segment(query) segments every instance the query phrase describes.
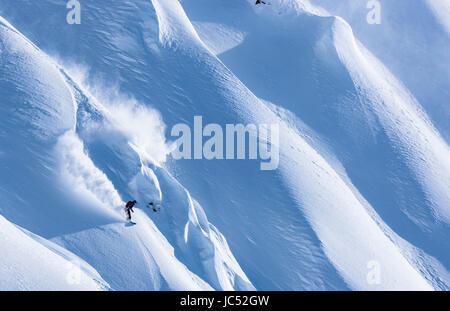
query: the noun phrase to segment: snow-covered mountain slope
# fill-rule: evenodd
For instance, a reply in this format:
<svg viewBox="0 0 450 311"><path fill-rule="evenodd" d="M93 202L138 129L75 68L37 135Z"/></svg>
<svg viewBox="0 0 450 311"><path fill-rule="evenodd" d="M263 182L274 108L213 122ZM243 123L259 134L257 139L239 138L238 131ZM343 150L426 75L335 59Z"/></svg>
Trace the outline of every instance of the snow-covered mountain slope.
<svg viewBox="0 0 450 311"><path fill-rule="evenodd" d="M86 274L82 289L205 289L270 289L274 290L299 289L448 289L450 285L449 211L450 150L444 138L448 133L444 119L439 122L421 101L428 93L404 80L396 71L400 66L394 58L384 61L382 52L364 41L364 32L354 34L346 20L331 15L332 7L313 7L314 1L277 0L268 5L255 6L253 1L187 0L83 1L81 25L70 25L65 22L66 4L52 1L0 0L1 15L17 28L2 20L0 27L0 91L2 95L0 133L0 213L5 218L5 234L18 240L24 237L16 225L31 233L26 238L37 254L44 249L50 260L59 261L52 273L64 281L58 270L63 261L54 244L66 252L63 258L81 258ZM252 160L172 160L169 129L180 121L193 127L194 116L201 115L205 123L279 124L279 169L261 172L259 162ZM17 269L2 271L8 281L3 288L14 288L21 281L22 288L41 289L30 269L24 278L15 278ZM140 202L134 216L137 226L125 224L121 206L131 197ZM367 281L373 263L380 269L380 283ZM156 214L144 206L146 201L156 201L162 210ZM0 260L1 267L9 267L11 257ZM441 94L435 107L446 107ZM441 84L430 82L430 86L440 90ZM7 251L18 256L11 245Z"/></svg>
<svg viewBox="0 0 450 311"><path fill-rule="evenodd" d="M72 80L49 59L4 20L1 24L2 60L2 116L4 120L2 127L2 148L9 151L2 157L2 197L7 203L1 211L8 219L45 238L52 238L57 243L86 261L99 272L112 289L211 289L210 285L188 269L185 264L190 264L216 289L249 289L253 288L230 252L225 240L218 230L209 223L201 207L190 198L189 193L164 170L153 165L153 169L164 182L161 189L157 177L130 146L126 135L114 127L114 120L104 120L102 113ZM122 202L118 192L107 176L95 166L95 156L88 158L77 132L88 135L92 126L105 127L104 136L99 128L95 128L96 140L92 142L87 136L86 146L93 145L90 151L110 152L112 156L103 159L102 163L122 177L121 182L131 183L129 187L120 188L121 194L130 196L130 191L135 191L134 197L143 202L156 197L148 197L159 191L160 200L167 210L166 216L172 230L180 231L172 247L145 213L136 216L140 227L129 227L123 220L121 213ZM4 279L8 281L4 288L43 289L66 289L59 280L51 286L44 282L38 285L34 275L28 277L13 267L5 271ZM160 197L168 191L172 199L179 198L174 204L174 209ZM7 254L14 254L14 240L7 244ZM187 258L184 265L177 259L174 252L181 258L188 257L197 259L191 263ZM122 152L127 156L118 161L114 157L114 152ZM45 265L62 264L51 258L52 252L47 251L50 261ZM80 283L82 289L95 289L92 284L84 284L81 278ZM36 247L36 256L43 257L42 250ZM16 229L7 235L15 236L21 232ZM7 258L5 268L15 258ZM56 266L55 270L62 274L60 266ZM17 236L18 243L25 239ZM114 167L114 159L119 166ZM34 255L33 249L28 250Z"/></svg>
<svg viewBox="0 0 450 311"><path fill-rule="evenodd" d="M450 79L450 65L448 58L450 47L450 0L422 0L414 1L402 0L398 1L378 0L380 11L380 24L369 24L365 18L375 7L366 1L356 1L310 0L310 2L325 9L331 14L341 16L348 22L356 36L408 89L411 94L418 100L446 141L450 141L450 130L449 126L450 110L448 103Z"/></svg>
<svg viewBox="0 0 450 311"><path fill-rule="evenodd" d="M292 5L292 2L272 3L276 10L272 11L263 6L256 7L255 11L245 10L243 4L239 10L227 10L225 4L219 9L220 4L204 1L192 3L192 10L186 5L187 12L193 22L199 29L200 36L215 49L215 38L221 37L217 29L229 29L241 34L246 39L238 46L217 55L257 96L290 110L331 145L335 154L344 168L353 183L391 228L412 243L440 258L443 264L449 263L448 252L441 245L449 233L448 222L449 203L448 186L449 175L448 146L419 107L417 102L401 84L354 38L350 28L340 18L305 15L301 10L310 7ZM220 27L211 22L218 15ZM223 45L224 40L219 40L218 45ZM256 17L261 19L254 23Z"/></svg>
<svg viewBox="0 0 450 311"><path fill-rule="evenodd" d="M70 255L66 258L64 249L59 249L55 244L53 247L47 248L52 242L46 241L37 241L0 216L0 240L2 248L2 260L0 263L0 290L97 290L108 289L107 285L93 269L86 270L82 270L80 259ZM78 270L73 269L79 266Z"/></svg>

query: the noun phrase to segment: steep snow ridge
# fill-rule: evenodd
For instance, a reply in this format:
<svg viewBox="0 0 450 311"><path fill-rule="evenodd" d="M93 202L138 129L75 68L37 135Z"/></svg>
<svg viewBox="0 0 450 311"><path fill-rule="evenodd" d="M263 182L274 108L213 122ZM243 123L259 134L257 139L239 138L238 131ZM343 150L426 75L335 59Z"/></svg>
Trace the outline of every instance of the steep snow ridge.
<svg viewBox="0 0 450 311"><path fill-rule="evenodd" d="M214 288L221 288L227 290L239 289L240 290L250 290L254 289L250 282L234 258L223 235L212 225L208 221L205 213L199 203L193 200L187 190L183 187L171 176L164 169L158 168L154 168L154 172L158 179L161 187L163 196L162 205L169 213L167 221L155 220L160 228L166 223L170 224L169 228L162 230L166 236L173 236L175 242L180 248L182 253L186 259L193 271L199 271L198 275L206 275L206 280L210 281ZM185 206L188 206L187 214Z"/></svg>
<svg viewBox="0 0 450 311"><path fill-rule="evenodd" d="M426 221L434 223L444 222L450 226L450 194L448 190L448 182L450 178L450 148L442 138L422 111L415 100L380 62L375 59L361 44L356 42L349 25L340 19L336 19L333 30L335 43L339 57L348 69L360 94L365 97L367 101L375 111L380 121L393 142L400 142L401 150L410 167L411 171L416 173L415 177L425 189L428 201L433 209L425 214L434 215L435 219L427 219Z"/></svg>
<svg viewBox="0 0 450 311"><path fill-rule="evenodd" d="M113 290L211 290L212 288L197 276L189 271L174 255L172 246L168 243L165 238L147 217L137 210L134 216L139 225L133 226L127 226L122 222L118 225L108 225L57 237L52 240L77 254L92 265L108 282Z"/></svg>
<svg viewBox="0 0 450 311"><path fill-rule="evenodd" d="M303 157L297 157L288 162L296 162L295 170L289 165L283 167L288 184L295 184L296 188L291 190L304 209L324 247L325 252L352 288L361 290L380 289L413 289L428 290L433 289L402 255L399 249L385 234L367 212L344 182L321 156L294 137L287 141L295 142L296 147L308 154ZM368 264L373 261L383 267L382 280L382 285L374 286L367 281L364 271L369 268Z"/></svg>
<svg viewBox="0 0 450 311"><path fill-rule="evenodd" d="M71 128L74 121L74 106L70 95L57 69L48 57L41 52L3 19L0 28L0 41L2 46L0 80L3 104L0 109L2 118L1 139L2 145L8 152L2 160L3 164L1 170L1 196L4 203L1 212L5 217L26 230L41 235L46 238L66 232L81 230L91 225L110 221L110 217L94 208L87 213L83 213L93 204L85 206L77 204L77 199L57 183L58 160L54 148L58 141L58 137ZM30 289L34 290L51 289L100 289L108 287L99 285L84 272L81 273L80 283L72 286L66 280L70 266L50 244L36 235L30 234L26 237L11 225L2 224L4 235L10 240L2 244L5 257L2 257L2 266L10 267L7 275L3 275L5 289ZM48 271L48 283L39 274L44 270ZM77 260L77 256L65 254L64 257ZM55 269L52 273L51 264Z"/></svg>
<svg viewBox="0 0 450 311"><path fill-rule="evenodd" d="M324 159L304 141L300 139L293 129L287 128L282 132L286 135L280 144L293 147L295 155L281 161L284 175L293 195L303 207L317 234L324 246L325 252L352 288L363 290L376 288L368 282L364 273L371 261L377 262L383 269L382 277L383 283L377 288L431 290L432 288L412 266L407 261L396 246L385 234L367 212L342 179ZM297 164L292 168L292 163ZM330 196L334 200L329 200ZM291 185L295 185L294 189Z"/></svg>
<svg viewBox="0 0 450 311"><path fill-rule="evenodd" d="M71 253L69 258L62 257L28 236L0 215L0 242L2 246L2 258L0 261L0 290L103 290L108 288L108 285L103 281L99 275L95 273L89 274L82 270L76 270L76 265L80 263L79 259Z"/></svg>
<svg viewBox="0 0 450 311"><path fill-rule="evenodd" d="M22 216L30 229L41 233L84 259L106 279L112 289L156 289L189 290L212 289L209 285L188 270L175 256L172 247L147 216L139 215L140 224L138 228L131 228L125 225L121 213L122 200L107 176L99 170L85 152L83 144L74 132L88 123L86 119L77 118L80 122L75 123L74 118L65 117L69 121L63 130L55 131L50 126L59 128L58 118L51 115L42 114L48 119L41 119L39 114L35 113L30 119L35 121L36 128L43 127L36 134L34 149L38 151L46 145L40 140L48 141L47 146L52 155L52 162L45 166L53 172L52 177L55 181L49 183L47 191L62 188L63 202L58 204L58 209L67 213L68 201L77 205L82 217L61 218L61 225L78 226L82 224L88 229L55 230L46 218L56 211L51 206L39 209L42 219L41 223L28 215L37 205L27 193L21 196L22 204L30 204L31 209L25 213L21 213L19 209L15 209L13 217ZM4 33L15 32L12 36L2 35L2 44L5 51L1 56L5 58L5 53L21 53L25 60L33 56L33 63L25 63L28 70L33 69L37 72L47 70L55 88L66 96L49 108L54 109L60 105L72 113L87 118L92 122L96 117L88 114L79 104L89 105L85 102L76 102L87 98L82 94L75 94L73 81L64 73L60 74L58 68L49 60L45 63L48 58L25 40L22 35L8 26L2 27ZM215 235L213 245L219 252L219 256L210 255L211 263L206 263L209 273L214 274L215 265L220 268L215 285L219 290L223 284L225 289L253 289L248 280L240 269L223 240ZM8 277L6 288L14 288L14 282L23 283L23 288L40 289L66 289L59 280L55 278L55 287L45 287L47 283L38 284L33 279L33 275L24 275L30 279L20 280L20 271L16 267ZM41 96L49 96L47 86L33 89L34 83L19 84L24 90L31 88ZM95 282L83 274L82 286L70 288L92 289ZM53 254L55 258L50 262L55 264L59 275L64 276L59 267L64 260ZM116 134L121 134L125 149L129 149L126 135L116 128ZM39 257L48 256L50 261L52 252L47 248ZM30 235L40 243L51 244L36 235ZM224 274L221 265L229 267L228 274ZM15 88L2 87L2 90L11 90L13 96ZM61 178L64 186L55 187ZM32 99L29 102L34 105L41 103ZM48 222L45 230L41 226L43 222ZM201 239L197 239L199 246L205 242ZM43 179L39 174L43 169L33 172ZM20 175L26 179L31 173ZM34 142L28 136L27 144ZM45 78L40 77L40 83L45 82ZM8 244L8 252L14 249ZM17 43L18 47L12 45L10 41ZM4 70L1 78L7 77ZM16 104L15 100L10 100L10 104ZM22 78L22 73L18 73L17 77ZM14 272L19 273L14 280ZM77 187L70 187L73 182ZM195 226L198 222L190 221ZM104 116L98 113L97 118ZM90 218L91 223L84 221ZM4 266L10 265L9 260ZM97 285L96 289L104 288ZM138 179L136 186L140 187ZM11 211L11 207L4 210ZM122 166L115 169L121 170Z"/></svg>
<svg viewBox="0 0 450 311"><path fill-rule="evenodd" d="M208 122L229 123L280 123L280 170L262 173L253 161L180 161L167 164L168 170L155 164L148 152L119 127L108 114L107 106L103 107L83 89L66 78L69 92L64 92L64 103L73 108L74 98L78 108L74 131L74 111L70 110L71 121L54 138L48 149L67 131L74 146L72 156L83 165L72 172L91 194L81 205L73 194L56 203L65 214L60 219L72 219L67 228L51 228L39 231L27 213L9 213L8 218L19 214L24 227L54 240L90 264L113 289L243 289L251 287L246 274L257 289L431 289L425 278L436 288L448 288L449 279L444 268L430 264L428 252L445 265L448 254L434 246L446 241L445 223L428 236L416 228L406 239L425 251L410 253L394 234L385 229L389 226L401 234L401 226L381 212L406 207L412 202L420 206L425 197L415 193L407 174L396 174L390 183L389 169L367 155L381 149L381 161L391 155L383 149L409 147L402 142L391 145L394 135L380 143L374 137L380 137L391 128L381 126L376 113L362 113L359 105L354 105L354 99L366 94L354 91L359 71L348 73L345 53L337 53L335 43L349 39L345 33L334 32L335 17L319 18L312 15L290 14L290 3L286 1L287 15L280 19L277 11L265 10L274 6L254 6L242 1L184 0L183 5L200 16L199 22L218 25L210 29L226 29L243 35L219 54L216 49L205 47L221 37L200 41L178 1L154 1L142 0L113 2L100 0L84 4L83 24L78 28L58 24L52 18L44 23L32 13L25 19L27 11L55 12L61 8L51 1L25 2L27 6L8 5L2 6L27 33L38 39L40 47L58 52L69 58L81 55L91 71L120 82L120 89L159 110L169 126L179 122L191 122L193 115L202 114ZM338 168L314 147L315 136L305 139L308 134L291 122L286 122L277 110L261 101L256 96L288 109L328 143L342 165ZM155 214L141 205L134 215L138 226L126 227L119 213L121 206L114 206L114 189L121 198L137 197L140 204L153 200L161 204L163 213ZM367 283L368 262L376 260L381 266L381 284L375 285ZM417 154L410 157L394 163L410 163L405 172L412 174ZM39 206L46 221L56 211L52 208ZM427 230L431 222L427 204L422 216ZM54 154L48 166L59 173L58 159ZM402 204L384 198L397 190ZM13 187L0 193L20 197ZM56 25L60 25L66 35L55 34ZM81 215L69 214L73 203ZM209 222L204 214L221 230L226 240ZM422 117L413 113L414 119L424 123ZM38 202L49 199L49 195L38 198ZM301 33L291 33L291 29L302 29ZM226 20L232 10L236 15ZM17 89L0 85L1 89ZM425 133L432 136L429 126ZM45 183L51 190L54 184Z"/></svg>
<svg viewBox="0 0 450 311"><path fill-rule="evenodd" d="M74 133L67 133L62 139L69 139L71 144L62 149L63 155L67 147L71 147L70 152L75 155L73 161L79 166L87 161L90 166L84 166L82 170L69 168L67 174L82 176L82 179L77 180L77 185L84 186L83 191L79 191L78 195L82 195L88 200L98 200L109 208L113 207L120 221L116 224L98 227L57 237L52 240L78 254L87 260L106 278L113 289L120 290L165 290L211 290L210 286L188 270L174 255L172 247L151 221L147 217L137 214L135 219L139 224L138 228L128 226L122 220L122 210L123 202L111 202L111 199L118 195L111 183L104 174L99 172L85 152L82 143ZM72 162L67 160L67 155L62 163ZM114 191L110 197L110 191Z"/></svg>
<svg viewBox="0 0 450 311"><path fill-rule="evenodd" d="M386 0L378 0L380 7L380 24L369 24L366 19L367 14L373 10L367 7L367 1L344 0L340 1L328 0L311 0L310 2L327 10L330 14L342 17L352 27L355 37L375 56L383 63L396 78L402 82L413 96L417 99L445 140L449 143L450 139L450 126L448 120L450 116L450 110L447 99L450 95L450 91L448 87L450 83L450 63L448 59L448 51L450 47L449 24L450 0L419 0L415 1L403 0L394 1Z"/></svg>
<svg viewBox="0 0 450 311"><path fill-rule="evenodd" d="M446 0L438 1L440 0L426 0L429 6L433 13L442 25L447 33L450 35L450 1Z"/></svg>
<svg viewBox="0 0 450 311"><path fill-rule="evenodd" d="M209 223L203 210L197 202L193 201L188 191L182 186L167 172L162 167L156 166L144 147L128 143L127 138L121 129L113 126L114 122L107 110L90 95L85 95L82 90L70 80L67 81L73 88L78 108L77 131L84 140L86 149L90 156L97 164L119 188L122 197L134 197L140 202L143 210L153 217L158 228L170 242L176 250L176 254L189 269L201 276L215 288L229 290L238 289L245 290L254 289L231 253L223 236L215 229L211 232ZM162 210L159 214L155 214L144 205L151 201L155 202ZM91 131L95 131L95 136L91 135ZM110 140L113 134L114 140Z"/></svg>
<svg viewBox="0 0 450 311"><path fill-rule="evenodd" d="M296 96L302 96L301 92L292 94L294 89L284 88L292 84L296 92L302 83L308 85L308 80L296 80L295 77L301 75L302 71L306 71L305 74L308 73L308 67L301 62L300 63L302 66L297 69L295 61L295 55L303 55L296 58L308 57L310 56L306 53L301 54L301 51L294 49L298 46L294 43L298 40L319 40L317 46L321 46L320 50L316 48L316 53L317 53L326 46L331 50L325 50L322 58L320 52L318 58L310 60L309 62L315 64L315 66L325 71L326 77L330 80L334 79L333 71L326 72L325 70L335 70L338 68L340 62L339 58L333 56L334 42L329 39L320 39L324 37L322 33L329 33L334 23L334 18L328 18L306 17L300 14L297 19L288 17L285 23L277 21L271 14L266 14L263 12L264 6L257 8L259 13L263 14L264 18L259 25L258 21L253 18L248 24L255 24L254 30L244 22L237 23L237 25L248 32L247 41L252 41L252 44L244 42L242 46L238 46L234 51L230 51L229 55L220 55L221 60L234 71L237 71L239 77L242 76L245 82L252 90L255 89L259 94L270 95L269 99L275 99L275 103L278 104L284 105L295 111L300 111L296 114L303 118L308 115L304 113L311 113L298 104L294 107L295 100L299 101ZM322 134L326 134L330 140L334 140L334 144L339 145L339 143L344 142L345 149L348 149L348 143L353 143L356 141L353 139L346 143L345 135L350 135L347 133L335 135L342 130L329 131L328 127L338 120L337 116L343 112L341 112L330 114L327 110L333 111L333 106L329 104L335 100L330 95L330 99L324 102L326 110L319 111L315 112L314 116L316 120L313 121L316 123L321 117L318 113L323 114L326 118L329 115L333 116L334 120L327 120L323 125L319 124L315 124L307 120L307 124L313 125L313 129ZM323 97L323 93L329 92L328 87L329 86L333 85L334 87L342 85L342 77L345 76L345 72L339 72L340 75L336 77L337 81L333 84L326 80L322 76L317 76L322 80L319 80L320 85L319 94L315 94L310 91L316 88L314 85L304 88L300 88L303 92L303 97L312 102L320 102L320 98L318 95ZM411 262L413 262L416 268L423 270L422 266L427 266L426 261L433 262L435 259L428 257L424 258L423 254L419 255L414 249L408 250L411 247L406 245L403 241L391 233L389 235L402 248L401 252L405 253ZM192 15L194 21L214 18L213 10L218 5L217 1L213 4L203 2L197 7L197 1L196 4L190 3L187 4L188 9ZM437 151L435 151L435 155L439 157L447 152L445 144L436 132L424 118L422 113L415 108L412 108L413 113L417 119L421 121L427 129L427 135L429 135L429 139L436 140ZM307 34L312 33L314 34L314 28L310 26L322 29L316 38L310 36L304 35L297 39L292 38L290 30L284 30L283 33L279 33L278 29L284 29L287 27L297 27L298 29L304 29L309 26ZM261 53L257 51L265 51L265 55L275 55L280 52L270 47L273 46L272 40L283 47L283 43L282 39L285 37L289 42L289 48L284 49L283 52L286 56L282 55L276 58L271 58L270 62L267 62L267 57L258 57ZM424 243L420 242L418 246L423 247L429 252L431 248L431 254L434 255L438 254L441 262L445 264L446 255L439 251L438 247L427 247L428 242ZM430 241L437 239L441 241L445 235L445 225L443 229L441 229L438 223L434 228L434 237L430 237ZM427 225L420 227L427 232L429 225L435 221L435 218L429 210L422 213ZM359 124L354 121L362 118L353 112L351 113L355 116L353 120L350 118L346 119L347 124L340 124L339 127L347 127ZM267 83L267 79L270 81L271 76L275 76L279 77L282 88L280 89L274 89L273 85L277 83L276 81L271 84ZM231 21L240 20L239 14L230 14L231 18L228 20L222 15L219 19L226 24ZM432 281L438 289L439 288L446 288L446 284L442 287L440 277L435 275ZM414 238L409 241L415 245L420 239L420 235L425 235L422 233L416 232ZM444 204L447 196L441 192L437 198ZM281 71L280 68L285 68L290 60L289 66L293 68L292 72ZM442 271L442 265L440 269L442 272L442 277L448 281L448 273L445 272L445 267ZM446 179L440 177L428 185L431 185L435 182L442 185L442 181ZM355 135L359 136L367 130L355 129ZM423 274L433 274L436 270L432 267L428 267L429 271ZM364 122L370 121L367 111L363 118ZM373 139L359 138L362 141L369 142ZM431 159L428 164L435 165L438 163ZM403 207L411 209L411 205L400 205ZM253 17L247 13L241 15L251 18ZM401 175L397 178L405 180L405 176ZM440 208L445 214L445 203L444 205L441 205L444 209ZM370 122L363 126L374 126ZM381 228L388 228L385 224L381 224ZM378 151L383 151L383 147L379 146ZM243 72L239 69L245 67L246 71ZM383 199L383 195L381 192L378 196ZM392 219L387 218L387 222L391 223ZM325 216L321 222L326 222L326 216ZM408 122L407 117L402 122ZM394 226L394 231L400 228ZM264 31L261 31L262 24L264 27ZM350 85L353 86L353 83L350 79ZM404 93L400 87L399 86L399 91ZM269 5L264 7L269 10ZM380 218L375 215L375 220ZM306 45L306 51L310 48ZM419 200L420 204L423 204L423 201ZM298 194L301 196L308 197L302 194ZM372 161L369 156L365 161L368 159ZM314 23L319 26L320 27L314 26ZM371 76L366 73L366 77ZM366 96L361 95L361 99ZM353 162L357 162L357 157ZM309 203L313 206L313 201ZM440 220L445 222L445 218ZM307 60L303 63L308 63L308 59ZM293 81L298 83L296 84L291 82ZM335 236L340 236L339 234L335 234ZM400 86L397 82L395 85ZM379 165L378 163L374 162L374 164ZM410 170L414 171L415 167ZM246 47L249 51L245 51ZM412 141L413 137L409 137ZM345 167L348 166L344 162ZM208 10L208 7L213 8ZM256 72L256 75L251 75ZM376 210L379 210L378 205ZM297 20L301 22L296 23ZM304 30L301 32L305 34ZM329 183L322 183L325 185ZM324 202L324 204L331 204ZM399 231L403 234L405 232ZM282 78L285 77L289 80ZM259 39L261 41L255 41ZM446 165L444 161L444 167ZM334 195L332 201L334 201ZM331 239L331 236L327 237ZM293 175L292 171L290 174Z"/></svg>
<svg viewBox="0 0 450 311"><path fill-rule="evenodd" d="M196 23L194 21L193 25L195 26L196 31L202 39L206 46L210 49L212 53L216 55L221 54L241 44L244 39L246 34L232 27L227 27L223 25L215 23L206 22L204 23L200 22ZM207 33L207 35L202 35L203 33Z"/></svg>
<svg viewBox="0 0 450 311"><path fill-rule="evenodd" d="M47 57L26 40L13 28L2 22L0 29L2 47L1 84L3 103L1 108L2 123L1 127L2 137L2 147L9 151L2 159L4 164L0 176L3 197L7 205L15 208L2 208L2 215L22 227L40 235L50 236L61 231L74 230L80 226L88 226L99 215L95 213L88 220L82 218L79 224L63 223L59 220L72 216L79 215L80 211L71 201L67 202L65 191L54 184L56 161L53 149L60 135L71 128L74 121L74 109L70 94L61 79L58 71ZM55 206L66 205L66 210L53 208L49 202ZM53 222L53 226L48 226L48 222Z"/></svg>
<svg viewBox="0 0 450 311"><path fill-rule="evenodd" d="M215 289L233 290L238 289L245 290L254 289L232 255L222 235L216 229L212 242L209 230L210 225L201 207L196 202L196 211L194 211L194 204L188 192L162 168L154 166L152 157L147 154L145 146L130 145L127 141L126 132L115 126L110 114L91 95L87 95L67 77L69 85L73 88L74 97L77 101L77 130L85 140L85 146L99 166L104 168L113 181L118 181L118 185L128 185L120 189L121 194L125 197L134 197L144 206L145 202L156 201L163 209L162 213L171 225L167 230L161 230L164 234L159 237L165 242L167 236L174 235L176 241L174 245L176 249L180 248L182 256L187 258L188 262L181 258L181 262L185 263L189 268L197 266L199 259L202 264L201 269L195 271L207 281L211 283ZM165 275L170 267L179 265L176 261L175 257L170 260L159 255L156 261L159 267L165 267L161 274ZM155 240L145 243L147 250L158 249L158 253L162 253L165 247L155 245ZM173 285L179 283L178 276L175 281L166 279L172 289L194 288L186 285ZM110 152L120 155L109 164L106 155ZM103 191L98 192L98 185L91 186L85 186L94 191L101 199ZM202 224L206 231L202 230L196 213L202 213ZM144 164L139 153L142 153L149 164ZM156 228L151 220L147 219L151 227ZM200 282L199 288L209 288ZM165 222L157 222L158 226L164 226ZM161 259L165 262L172 262L171 266L163 263ZM114 140L110 139L110 134L114 133ZM95 136L91 135L91 130L95 130ZM161 177L164 181L161 187ZM127 279L123 276L117 279ZM127 170L131 175L126 176ZM171 273L171 277L178 275ZM92 107L90 101L95 103ZM152 166L153 170L147 166ZM130 138L135 141L134 137Z"/></svg>
<svg viewBox="0 0 450 311"><path fill-rule="evenodd" d="M65 101L70 102L70 94L64 92L65 88L58 77L58 71L53 68L49 59L38 50L4 19L0 17L0 43L1 49L0 88L2 92L2 102L1 109L2 124L0 128L2 146L7 151L3 157L0 176L1 183L0 194L3 204L1 209L0 227L2 243L1 276L1 289L44 290L97 290L109 288L107 284L90 268L83 264L84 269L78 273L73 270L70 261L80 261L74 254L55 252L50 242L43 244L35 235L22 233L22 228L46 234L63 229L61 224L54 222L64 214L69 217L78 214L69 203L64 211L53 210L53 214L47 207L47 200L57 205L64 201L64 193L53 184L55 160L51 147L56 143L58 135L69 129L73 120L73 104L65 105ZM67 279L73 271L79 277L79 282L72 283ZM74 227L69 225L65 230L70 230ZM18 224L14 226L8 220Z"/></svg>
<svg viewBox="0 0 450 311"><path fill-rule="evenodd" d="M377 225L351 191L336 173L317 152L310 147L294 130L290 128L259 101L253 99L254 95L248 92L242 84L231 75L225 83L229 83L227 88L237 104L244 117L256 123L280 123L280 130L282 134L280 138L281 167L288 188L307 215L324 247L324 249L331 261L342 274L345 279L353 288L362 289L374 288L365 279L366 264L372 260L377 260L385 269L383 276L383 285L378 287L394 289L407 288L433 289L432 288L401 254L397 248ZM187 18L183 17L184 21L189 22ZM330 203L329 197L334 198Z"/></svg>
<svg viewBox="0 0 450 311"><path fill-rule="evenodd" d="M188 24L184 23L183 13L183 9L178 1L170 1L148 0L151 1L157 13L159 33L159 40L162 45L175 48L178 46L182 46L186 47L192 44L201 43L201 42L192 24Z"/></svg>

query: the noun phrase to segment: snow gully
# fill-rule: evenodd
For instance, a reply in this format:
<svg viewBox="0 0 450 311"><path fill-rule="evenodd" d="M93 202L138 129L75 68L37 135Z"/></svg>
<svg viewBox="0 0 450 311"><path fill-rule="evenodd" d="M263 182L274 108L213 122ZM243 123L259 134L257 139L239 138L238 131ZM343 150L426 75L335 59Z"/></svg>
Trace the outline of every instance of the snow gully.
<svg viewBox="0 0 450 311"><path fill-rule="evenodd" d="M203 127L203 120L202 116L194 116L194 126L193 137L190 125L181 123L172 126L171 137L177 137L174 149L171 154L174 159L224 159L228 160L239 159L246 159L248 154L248 159L254 160L261 159L260 170L273 170L277 169L279 162L279 124L259 124L258 126L254 124L225 124L225 132L221 125L213 123L208 124ZM203 143L203 137L208 137L210 138ZM224 132L226 137L224 142ZM193 149L191 144L193 140Z"/></svg>

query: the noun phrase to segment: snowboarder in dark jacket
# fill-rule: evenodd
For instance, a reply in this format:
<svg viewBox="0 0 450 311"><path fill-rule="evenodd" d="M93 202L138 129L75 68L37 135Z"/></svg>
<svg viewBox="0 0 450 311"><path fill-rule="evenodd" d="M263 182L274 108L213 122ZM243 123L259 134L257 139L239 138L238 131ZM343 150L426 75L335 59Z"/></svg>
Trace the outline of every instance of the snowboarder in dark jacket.
<svg viewBox="0 0 450 311"><path fill-rule="evenodd" d="M134 214L133 207L136 205L137 201L135 200L133 201L128 201L125 206L125 212L127 213L127 217L128 221L131 221L131 212L133 212Z"/></svg>

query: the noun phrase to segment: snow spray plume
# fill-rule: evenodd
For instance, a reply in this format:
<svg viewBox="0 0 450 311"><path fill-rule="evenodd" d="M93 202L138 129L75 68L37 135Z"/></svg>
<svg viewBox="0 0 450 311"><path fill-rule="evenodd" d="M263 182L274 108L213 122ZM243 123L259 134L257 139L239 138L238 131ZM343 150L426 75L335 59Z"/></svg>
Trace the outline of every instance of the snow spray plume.
<svg viewBox="0 0 450 311"><path fill-rule="evenodd" d="M93 81L90 77L90 72L86 66L74 65L66 64L64 67L74 81L90 93L108 112L109 121L113 124L105 124L106 127L114 127L126 136L132 144L136 146L139 150L144 151L146 156L158 164L163 163L166 159L167 155L171 152L172 147L167 143L164 135L166 127L159 112L156 110L139 102L134 98L118 92L119 87L105 87L103 82Z"/></svg>

